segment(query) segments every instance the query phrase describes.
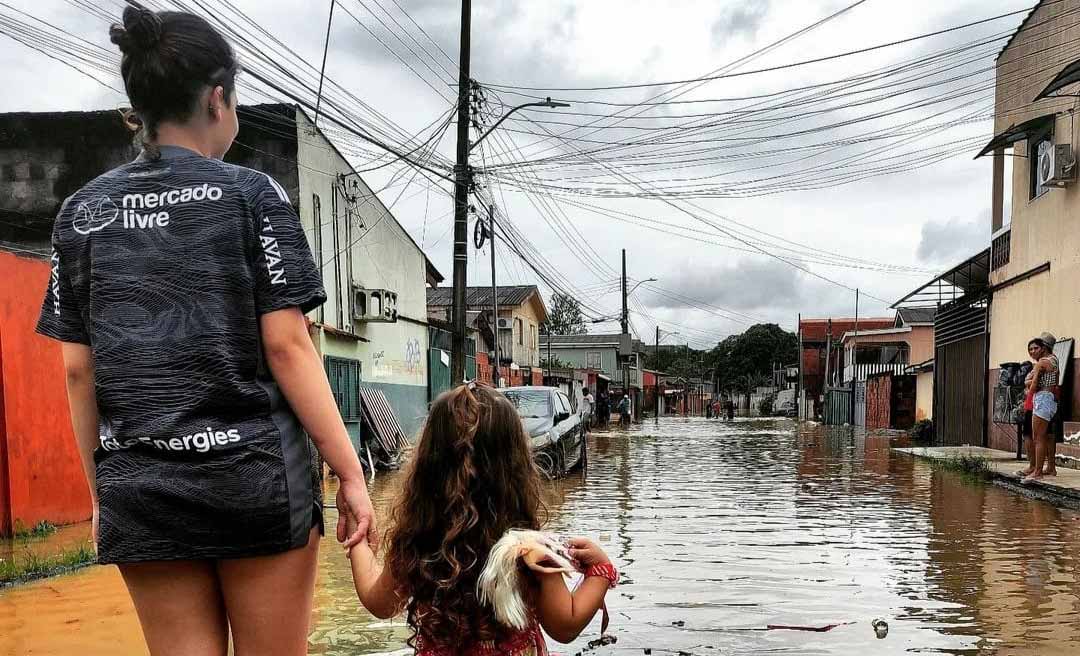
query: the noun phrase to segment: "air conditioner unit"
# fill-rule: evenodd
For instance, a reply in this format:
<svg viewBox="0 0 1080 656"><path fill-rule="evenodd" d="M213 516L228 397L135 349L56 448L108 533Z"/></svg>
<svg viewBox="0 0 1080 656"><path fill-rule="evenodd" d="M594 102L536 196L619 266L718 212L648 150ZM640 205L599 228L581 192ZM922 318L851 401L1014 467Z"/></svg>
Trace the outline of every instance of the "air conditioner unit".
<svg viewBox="0 0 1080 656"><path fill-rule="evenodd" d="M1052 187L1061 187L1065 186L1074 180L1076 174L1075 167L1076 161L1070 144L1054 144L1050 141L1044 141L1039 144L1038 152L1037 177L1039 186Z"/></svg>
<svg viewBox="0 0 1080 656"><path fill-rule="evenodd" d="M498 325L499 329L506 330L512 330L512 324L511 319L507 318L498 318Z"/></svg>
<svg viewBox="0 0 1080 656"><path fill-rule="evenodd" d="M391 323L396 322L398 317L397 304L398 294L392 291L383 289L367 289L354 287L353 317L359 322L372 323Z"/></svg>

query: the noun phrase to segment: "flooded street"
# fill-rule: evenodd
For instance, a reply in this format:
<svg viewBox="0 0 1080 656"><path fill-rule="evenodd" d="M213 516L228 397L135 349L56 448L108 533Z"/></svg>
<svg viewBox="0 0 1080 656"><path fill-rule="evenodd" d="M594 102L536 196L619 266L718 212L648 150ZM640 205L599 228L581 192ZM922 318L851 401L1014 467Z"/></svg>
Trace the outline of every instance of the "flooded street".
<svg viewBox="0 0 1080 656"><path fill-rule="evenodd" d="M853 436L850 431L805 427L786 420L739 420L733 423L694 418L665 420L592 436L588 478L577 475L551 485L551 531L597 536L627 580L607 598L618 643L588 653L795 654L1075 654L1080 644L1080 515L948 472L889 450L889 438ZM69 575L0 591L0 656L31 654L145 654L135 618L115 568L94 567ZM375 622L357 606L346 559L330 540L322 551L310 653L338 655L402 652L406 631L401 621ZM400 474L380 475L373 488L377 506L386 507ZM598 620L572 646L554 646L554 653L575 654L599 634ZM870 623L877 617L889 622L888 637L878 640ZM812 632L775 627L830 627L830 631Z"/></svg>

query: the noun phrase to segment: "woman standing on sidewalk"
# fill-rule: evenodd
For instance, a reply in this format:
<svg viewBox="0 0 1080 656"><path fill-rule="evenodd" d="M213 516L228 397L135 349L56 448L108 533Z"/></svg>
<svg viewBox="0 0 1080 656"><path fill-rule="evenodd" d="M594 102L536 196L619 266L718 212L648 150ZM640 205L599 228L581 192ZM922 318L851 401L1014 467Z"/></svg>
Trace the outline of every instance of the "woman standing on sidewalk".
<svg viewBox="0 0 1080 656"><path fill-rule="evenodd" d="M74 431L94 504L93 530L100 563L118 564L153 656L225 656L231 635L236 656L297 656L305 654L322 521L321 500L306 431L340 479L338 538L350 545L376 537L371 506L358 458L349 441L318 356L309 337L304 313L326 301L320 271L315 267L301 226L284 190L266 174L221 162L237 133L235 79L239 67L230 45L202 18L182 12L151 12L130 1L120 24L109 31L122 53L121 71L132 106L143 129L144 150L138 159L96 178L64 202L54 225L51 281L37 329L62 343ZM345 536L345 520L358 523L354 535Z"/></svg>
<svg viewBox="0 0 1080 656"><path fill-rule="evenodd" d="M1045 475L1056 475L1055 447L1054 436L1050 434L1049 427L1057 412L1058 398L1060 394L1058 358L1052 353L1056 340L1052 334L1045 332L1028 342L1028 354L1035 363L1027 387L1032 403L1032 445L1034 449L1035 459L1030 469L1023 472L1027 475L1022 481L1029 482L1041 479Z"/></svg>

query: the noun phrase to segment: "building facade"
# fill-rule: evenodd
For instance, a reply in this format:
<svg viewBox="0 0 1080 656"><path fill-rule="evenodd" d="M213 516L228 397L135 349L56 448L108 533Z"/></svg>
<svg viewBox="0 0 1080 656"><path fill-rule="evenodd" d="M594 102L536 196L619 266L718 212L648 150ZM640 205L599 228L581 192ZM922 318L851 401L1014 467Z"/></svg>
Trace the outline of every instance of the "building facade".
<svg viewBox="0 0 1080 656"><path fill-rule="evenodd" d="M853 318L804 318L799 321L799 336L801 347L799 367L802 395L806 402L806 410L799 410L809 419L821 417L826 385L840 382L843 365L841 338L847 333L854 333L857 321ZM895 324L895 317L859 318L857 326L860 332L892 328Z"/></svg>
<svg viewBox="0 0 1080 656"><path fill-rule="evenodd" d="M1061 340L1080 336L1080 298L1076 292L1080 274L1080 182L1076 178L1076 157L1080 144L1074 125L1075 94L1080 93L1080 87L1068 77L1066 68L1078 61L1075 44L1080 42L1080 26L1072 17L1080 8L1080 0L1043 1L1038 4L1005 46L996 62L995 137L982 152L993 157L990 287L993 296L989 308L989 387L996 385L999 364L1027 360L1026 345L1031 338L1047 330ZM1061 412L1067 421L1080 415L1080 378L1074 349L1065 384ZM1014 449L1016 434L1014 426L992 422L988 425L989 446L1010 450ZM1050 169L1054 159L1066 167L1061 182L1039 183L1040 164ZM1004 212L1005 188L1011 189L1010 212ZM1057 79L1059 89L1044 94Z"/></svg>
<svg viewBox="0 0 1080 656"><path fill-rule="evenodd" d="M891 327L866 330L852 331L844 334L841 341L844 361L842 383L850 383L853 379L864 383L870 375L880 373L904 374L909 365L933 359L934 351L934 311L930 309L900 309Z"/></svg>
<svg viewBox="0 0 1080 656"><path fill-rule="evenodd" d="M490 287L468 287L466 291L466 304L469 327L476 330L478 351L492 353L494 348L494 332L497 328L499 339L499 358L503 367L524 369L540 368L541 360L547 356L540 348L540 330L547 317L547 308L537 287L532 285L498 287L498 322L492 321L492 291ZM442 322L449 322L453 299L452 287L434 287L428 289L426 297L427 317Z"/></svg>

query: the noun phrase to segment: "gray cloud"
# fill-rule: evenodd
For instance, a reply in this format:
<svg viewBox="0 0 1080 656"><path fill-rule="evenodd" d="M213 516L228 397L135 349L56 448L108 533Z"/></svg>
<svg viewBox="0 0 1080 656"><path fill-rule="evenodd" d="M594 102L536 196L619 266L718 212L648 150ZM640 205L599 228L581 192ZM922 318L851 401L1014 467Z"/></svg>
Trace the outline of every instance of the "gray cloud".
<svg viewBox="0 0 1080 656"><path fill-rule="evenodd" d="M744 259L728 265L701 266L698 262L692 263L671 274L661 276L660 286L666 289L711 305L745 311L794 304L803 296L802 279L795 269L771 260ZM676 299L651 293L646 297L649 305L671 309L685 309L693 306Z"/></svg>
<svg viewBox="0 0 1080 656"><path fill-rule="evenodd" d="M712 25L712 36L715 43L720 44L733 37L755 38L757 33L769 11L771 0L759 0L755 2L745 2L724 12L723 15Z"/></svg>
<svg viewBox="0 0 1080 656"><path fill-rule="evenodd" d="M927 263L944 264L970 255L986 245L989 239L989 211L977 218L966 221L953 218L945 220L933 219L922 225L920 241L916 253L920 260Z"/></svg>

